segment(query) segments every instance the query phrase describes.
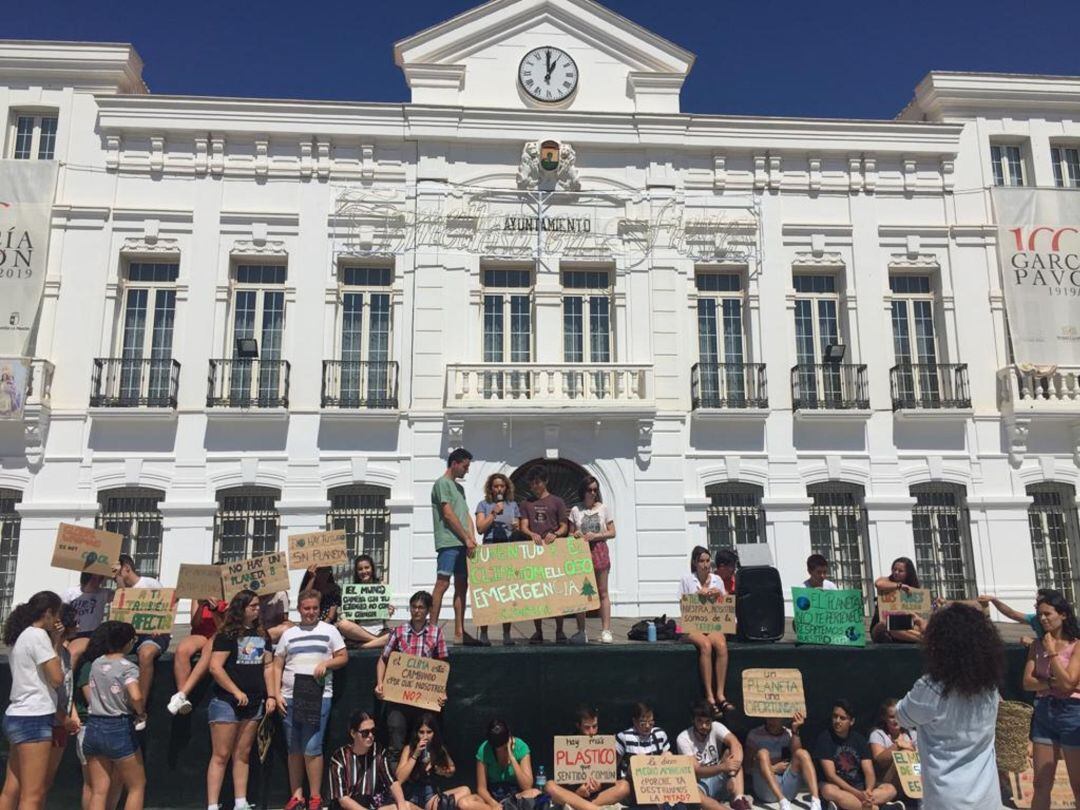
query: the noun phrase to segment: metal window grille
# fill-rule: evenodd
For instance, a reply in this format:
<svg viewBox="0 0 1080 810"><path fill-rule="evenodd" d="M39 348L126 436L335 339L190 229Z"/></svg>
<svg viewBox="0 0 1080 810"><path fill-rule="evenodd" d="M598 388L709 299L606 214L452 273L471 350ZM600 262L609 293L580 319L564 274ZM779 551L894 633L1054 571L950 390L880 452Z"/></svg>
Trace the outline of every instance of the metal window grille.
<svg viewBox="0 0 1080 810"><path fill-rule="evenodd" d="M827 483L808 487L808 494L813 500L810 510L811 551L829 559L832 578L841 589L860 589L865 594L870 592L871 578L869 567L870 554L866 529L867 519L863 501L863 489L856 485Z"/></svg>
<svg viewBox="0 0 1080 810"><path fill-rule="evenodd" d="M711 502L707 509L707 524L708 546L713 558L720 549L734 549L737 544L765 543L764 514L761 505L763 490L759 486L737 483L725 483L707 487L706 494Z"/></svg>
<svg viewBox="0 0 1080 810"><path fill-rule="evenodd" d="M0 622L6 618L12 607L18 556L21 518L15 507L22 497L19 491L8 489L0 489Z"/></svg>
<svg viewBox="0 0 1080 810"><path fill-rule="evenodd" d="M280 521L275 503L280 499L280 492L274 489L257 487L242 487L218 492L218 510L215 516L214 535L214 559L224 562L231 562L272 553L279 549Z"/></svg>
<svg viewBox="0 0 1080 810"><path fill-rule="evenodd" d="M581 503L578 493L581 482L589 473L577 464L564 459L554 460L536 459L519 466L510 477L515 489L517 501L520 504L533 499L528 482L529 472L536 466L543 466L548 474L547 488L549 492L561 498L565 503L568 510ZM610 493L601 492L601 497L610 496Z"/></svg>
<svg viewBox="0 0 1080 810"><path fill-rule="evenodd" d="M1027 492L1034 500L1028 510L1029 526L1037 585L1041 588L1052 588L1062 591L1071 604L1080 590L1077 585L1076 567L1077 554L1080 547L1080 521L1077 510L1075 489L1069 484L1045 483L1027 487Z"/></svg>
<svg viewBox="0 0 1080 810"><path fill-rule="evenodd" d="M158 507L166 493L157 490L140 488L124 488L100 493L99 500L100 510L96 520L97 528L123 535L122 552L133 557L137 570L141 575L158 578L160 571L163 519Z"/></svg>
<svg viewBox="0 0 1080 810"><path fill-rule="evenodd" d="M913 510L913 528L916 564L922 586L929 589L933 595L953 599L967 599L976 596L976 590L970 533L970 520L966 503L966 492L963 486L937 483L913 486L910 493L917 500Z"/></svg>
<svg viewBox="0 0 1080 810"><path fill-rule="evenodd" d="M368 554L374 559L376 571L382 582L389 582L390 512L386 502L390 494L388 489L375 486L358 484L334 488L328 493L331 504L327 517L327 527L332 530L343 529L346 534L346 544L350 562L345 565L341 573L347 583L352 581L352 562L359 554Z"/></svg>

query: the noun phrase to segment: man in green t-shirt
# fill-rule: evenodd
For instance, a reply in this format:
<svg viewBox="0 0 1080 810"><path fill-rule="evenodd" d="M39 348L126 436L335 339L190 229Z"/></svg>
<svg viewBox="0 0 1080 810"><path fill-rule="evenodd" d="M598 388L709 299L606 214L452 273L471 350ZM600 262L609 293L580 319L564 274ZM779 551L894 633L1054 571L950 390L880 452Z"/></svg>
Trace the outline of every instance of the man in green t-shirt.
<svg viewBox="0 0 1080 810"><path fill-rule="evenodd" d="M449 454L446 471L434 483L431 496L435 547L437 555L437 579L432 591L431 623L437 626L443 598L452 576L454 581L453 609L454 613L454 643L472 646L481 645L479 641L464 632L464 616L468 581L466 560L477 546L475 529L462 486L457 482L468 473L472 455L465 448L458 448Z"/></svg>

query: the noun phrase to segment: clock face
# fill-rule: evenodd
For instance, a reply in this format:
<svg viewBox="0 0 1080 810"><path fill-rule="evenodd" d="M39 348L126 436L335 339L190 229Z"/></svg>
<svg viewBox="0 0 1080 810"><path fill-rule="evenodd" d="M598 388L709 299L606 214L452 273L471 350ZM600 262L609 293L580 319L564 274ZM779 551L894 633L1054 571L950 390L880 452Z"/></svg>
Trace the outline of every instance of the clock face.
<svg viewBox="0 0 1080 810"><path fill-rule="evenodd" d="M566 99L575 91L578 81L578 71L576 62L565 52L555 47L545 46L534 49L525 55L520 64L519 71L519 82L526 93L534 99L544 102L558 102Z"/></svg>

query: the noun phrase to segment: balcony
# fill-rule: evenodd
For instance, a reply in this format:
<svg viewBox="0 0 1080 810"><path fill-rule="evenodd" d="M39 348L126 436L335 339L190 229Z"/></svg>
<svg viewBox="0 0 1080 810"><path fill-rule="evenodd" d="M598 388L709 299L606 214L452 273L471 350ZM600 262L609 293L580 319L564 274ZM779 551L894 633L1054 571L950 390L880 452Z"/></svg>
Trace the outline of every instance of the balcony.
<svg viewBox="0 0 1080 810"><path fill-rule="evenodd" d="M1035 367L1012 365L1000 370L997 375L999 408L1004 415L1031 416L1040 415L1080 420L1080 367Z"/></svg>
<svg viewBox="0 0 1080 810"><path fill-rule="evenodd" d="M130 358L95 358L90 401L91 408L126 409L176 409L180 364L175 360L163 358L150 359Z"/></svg>
<svg viewBox="0 0 1080 810"><path fill-rule="evenodd" d="M769 409L765 364L726 364L701 362L691 366L691 397L693 410L754 410Z"/></svg>
<svg viewBox="0 0 1080 810"><path fill-rule="evenodd" d="M394 361L351 361L325 360L323 364L321 402L323 409L382 410L398 410L398 363Z"/></svg>
<svg viewBox="0 0 1080 810"><path fill-rule="evenodd" d="M474 410L523 413L565 411L587 411L591 413L652 413L655 409L653 369L651 365L611 364L459 364L447 366L446 406L448 410Z"/></svg>
<svg viewBox="0 0 1080 810"><path fill-rule="evenodd" d="M869 393L866 364L825 363L821 364L801 364L791 368L792 409L805 415L814 414L827 415L870 416Z"/></svg>
<svg viewBox="0 0 1080 810"><path fill-rule="evenodd" d="M209 364L207 407L212 408L251 409L287 409L289 401L289 388L290 366L289 361L274 359L210 359Z"/></svg>
<svg viewBox="0 0 1080 810"><path fill-rule="evenodd" d="M0 418L0 456L24 456L32 463L40 463L50 423L51 413L51 387L55 369L51 362L38 358L28 359L11 359L0 365L0 393L7 418ZM21 410L21 419L11 417ZM28 363L23 380L23 363Z"/></svg>
<svg viewBox="0 0 1080 810"><path fill-rule="evenodd" d="M968 368L966 364L900 364L890 369L890 384L893 410L918 413L939 414L950 411L970 411L972 406L968 382Z"/></svg>

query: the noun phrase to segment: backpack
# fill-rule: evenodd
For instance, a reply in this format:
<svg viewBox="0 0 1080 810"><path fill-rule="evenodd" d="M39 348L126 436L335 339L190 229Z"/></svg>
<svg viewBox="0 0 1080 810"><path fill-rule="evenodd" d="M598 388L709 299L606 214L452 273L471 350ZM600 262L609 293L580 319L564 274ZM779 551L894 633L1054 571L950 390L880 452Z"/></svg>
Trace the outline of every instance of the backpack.
<svg viewBox="0 0 1080 810"><path fill-rule="evenodd" d="M639 641L647 641L648 626L651 622L656 624L657 641L672 641L678 638L675 621L667 619L666 614L651 620L640 620L633 625L627 634L628 640Z"/></svg>

